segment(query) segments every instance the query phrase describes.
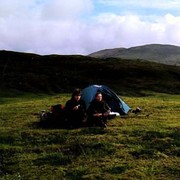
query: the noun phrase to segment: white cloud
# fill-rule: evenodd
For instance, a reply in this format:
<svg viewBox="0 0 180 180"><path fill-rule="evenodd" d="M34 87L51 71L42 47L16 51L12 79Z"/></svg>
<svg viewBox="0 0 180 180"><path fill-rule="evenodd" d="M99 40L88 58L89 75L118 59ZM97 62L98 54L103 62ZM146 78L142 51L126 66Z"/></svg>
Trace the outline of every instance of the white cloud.
<svg viewBox="0 0 180 180"><path fill-rule="evenodd" d="M20 0L5 0L7 1L2 1L0 4L0 19L3 18L14 17L23 18L21 17L26 17L30 15L33 15L34 11L38 6L36 3L36 0L28 0L24 1Z"/></svg>
<svg viewBox="0 0 180 180"><path fill-rule="evenodd" d="M78 47L78 38L82 32L81 23L81 18L83 18L83 15L89 14L93 8L92 0L70 0L66 1L52 0L41 1L35 0L27 0L22 2L22 0L8 0L0 3L0 38L1 40L0 45L0 49L5 49L23 51L31 51L37 53L43 53L43 54L59 52L60 53L68 53L79 52L83 51L81 47Z"/></svg>
<svg viewBox="0 0 180 180"><path fill-rule="evenodd" d="M83 13L87 13L92 11L93 7L92 1L90 0L72 0L64 1L54 0L50 0L52 1L47 1L47 2L42 8L42 17L46 19L51 19L55 20L60 19L73 19L79 17Z"/></svg>
<svg viewBox="0 0 180 180"><path fill-rule="evenodd" d="M78 17L83 14L91 12L93 8L93 5L92 0L70 0L66 1L52 0L28 0L24 1L20 0L7 0L0 3L0 18L15 17L21 18L25 17L40 18L46 18L51 20L55 20L65 18L73 18Z"/></svg>
<svg viewBox="0 0 180 180"><path fill-rule="evenodd" d="M146 17L143 18L133 14L125 15L118 15L114 13L107 13L90 16L87 20L83 17L90 15L93 9L93 5L91 0L69 0L65 2L57 0L28 0L24 1L20 0L5 0L0 5L0 49L13 50L17 51L30 52L41 54L50 54L54 53L61 54L88 54L98 50L107 48L128 47L145 44L156 43L162 43L180 45L180 37L179 33L180 25L180 17L174 15L170 13L160 17L156 16L155 20L153 15L150 20Z"/></svg>
<svg viewBox="0 0 180 180"><path fill-rule="evenodd" d="M155 21L151 21L151 22L140 19L138 16L133 15L119 16L107 14L102 15L98 17L98 23L99 21L103 27L104 25L104 29L108 29L108 34L112 34L110 35L113 36L114 41L109 46L120 47L124 46L127 47L135 46L140 44L161 43L180 45L180 39L177 37L180 37L178 30L180 27L180 17L176 17L172 15L168 14L162 17L157 18Z"/></svg>
<svg viewBox="0 0 180 180"><path fill-rule="evenodd" d="M158 0L154 1L144 0L98 0L98 3L103 4L107 6L135 6L136 8L143 7L147 8L164 9L176 9L180 10L180 1L178 0Z"/></svg>

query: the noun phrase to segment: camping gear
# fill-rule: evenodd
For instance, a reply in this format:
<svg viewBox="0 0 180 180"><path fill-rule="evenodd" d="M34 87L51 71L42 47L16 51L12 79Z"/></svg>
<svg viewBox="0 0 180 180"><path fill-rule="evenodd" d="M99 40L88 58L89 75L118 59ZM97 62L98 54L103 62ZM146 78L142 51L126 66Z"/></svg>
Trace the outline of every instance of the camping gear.
<svg viewBox="0 0 180 180"><path fill-rule="evenodd" d="M121 115L126 115L130 109L130 108L123 100L119 98L117 94L114 92L108 87L104 85L90 85L82 90L82 94L81 98L85 101L86 105L86 108L87 110L92 100L94 99L97 92L101 92L103 96L103 100L105 100L107 104L108 104L111 109L111 112L116 112L120 114Z"/></svg>
<svg viewBox="0 0 180 180"><path fill-rule="evenodd" d="M142 109L141 111L141 108L138 107L134 110L132 110L132 113L139 114L137 113L141 113Z"/></svg>
<svg viewBox="0 0 180 180"><path fill-rule="evenodd" d="M51 111L54 117L54 118L59 119L59 118L64 116L64 106L61 104L55 104L57 105L52 105L51 107Z"/></svg>
<svg viewBox="0 0 180 180"><path fill-rule="evenodd" d="M66 127L66 120L67 122L66 117L65 110L63 105L61 104L55 104L57 105L52 105L50 109L50 111L42 110L40 113L40 125L44 127L54 127L52 128L58 127L56 128L61 127Z"/></svg>

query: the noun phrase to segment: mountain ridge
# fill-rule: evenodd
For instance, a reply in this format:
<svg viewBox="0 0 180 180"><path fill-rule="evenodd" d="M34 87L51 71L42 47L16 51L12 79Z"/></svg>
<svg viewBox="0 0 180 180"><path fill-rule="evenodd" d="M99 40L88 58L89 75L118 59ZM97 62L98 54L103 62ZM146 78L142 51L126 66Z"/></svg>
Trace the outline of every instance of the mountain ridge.
<svg viewBox="0 0 180 180"><path fill-rule="evenodd" d="M148 44L146 45L138 46L127 48L121 48L105 49L89 54L90 57L102 58L106 59L107 58L118 58L125 59L140 60L144 60L161 63L164 64L180 66L180 46L171 45L165 44Z"/></svg>

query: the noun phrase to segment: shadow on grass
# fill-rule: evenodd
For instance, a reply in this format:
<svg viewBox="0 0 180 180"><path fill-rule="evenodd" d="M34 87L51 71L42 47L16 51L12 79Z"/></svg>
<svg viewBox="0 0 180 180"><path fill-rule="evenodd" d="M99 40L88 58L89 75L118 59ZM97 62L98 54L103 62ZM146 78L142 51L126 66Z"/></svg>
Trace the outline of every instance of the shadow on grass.
<svg viewBox="0 0 180 180"><path fill-rule="evenodd" d="M42 157L38 158L39 159L34 160L35 165L41 166L42 165L47 164L53 166L63 165L67 165L72 163L72 159L71 157L60 152L56 153L53 153L47 154Z"/></svg>
<svg viewBox="0 0 180 180"><path fill-rule="evenodd" d="M120 165L112 167L107 170L105 170L111 174L121 174L130 169L131 168L130 165L126 164L127 165Z"/></svg>
<svg viewBox="0 0 180 180"><path fill-rule="evenodd" d="M102 135L107 133L107 129L106 128L96 127L85 127L87 128L83 128L81 131L81 134L94 134L95 135L102 134Z"/></svg>
<svg viewBox="0 0 180 180"><path fill-rule="evenodd" d="M38 146L46 144L47 145L57 144L61 144L66 142L68 138L67 133L68 132L64 131L60 133L59 132L43 133L42 134L39 132L29 132L23 131L25 132L21 132L21 136L23 141L22 141L24 145L38 145Z"/></svg>
<svg viewBox="0 0 180 180"><path fill-rule="evenodd" d="M174 130L159 132L155 131L151 131L141 130L142 131L137 130L133 131L130 135L132 137L135 137L135 139L133 138L133 140L129 140L129 143L135 145L141 145L142 148L140 149L135 149L131 151L131 153L134 157L139 158L147 158L160 157L175 156L179 157L180 155L178 148L180 144L179 138L180 136L180 132L178 129L174 129ZM138 142L137 140L138 137Z"/></svg>

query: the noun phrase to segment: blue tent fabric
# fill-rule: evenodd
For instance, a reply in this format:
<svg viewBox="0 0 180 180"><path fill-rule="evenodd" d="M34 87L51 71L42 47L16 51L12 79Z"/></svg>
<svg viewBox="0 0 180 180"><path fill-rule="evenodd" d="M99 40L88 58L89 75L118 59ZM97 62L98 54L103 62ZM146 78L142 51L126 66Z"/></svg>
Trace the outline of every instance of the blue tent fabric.
<svg viewBox="0 0 180 180"><path fill-rule="evenodd" d="M130 109L130 108L123 100L119 98L117 94L114 92L108 87L104 85L90 85L82 90L82 94L81 98L85 101L87 110L92 100L94 99L97 92L101 92L103 96L103 99L107 102L110 107L112 112L117 112L123 115L127 114Z"/></svg>

